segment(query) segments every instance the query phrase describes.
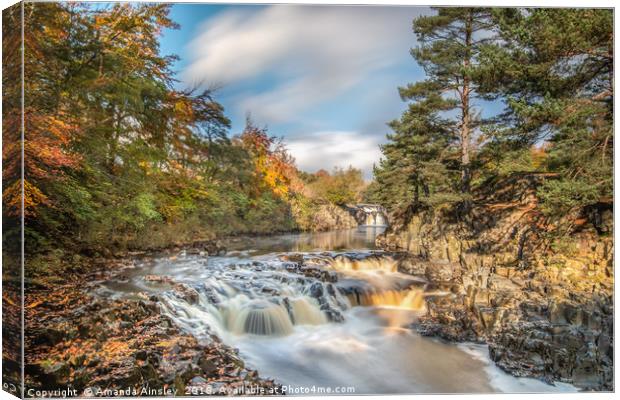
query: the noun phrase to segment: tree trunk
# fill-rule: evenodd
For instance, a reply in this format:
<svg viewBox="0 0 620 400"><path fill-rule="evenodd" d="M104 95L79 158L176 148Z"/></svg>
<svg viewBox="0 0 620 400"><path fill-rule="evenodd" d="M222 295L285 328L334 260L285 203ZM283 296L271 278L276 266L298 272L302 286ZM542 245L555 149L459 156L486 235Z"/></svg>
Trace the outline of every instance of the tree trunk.
<svg viewBox="0 0 620 400"><path fill-rule="evenodd" d="M465 44L466 50L463 65L465 72L463 78L463 83L461 93L461 106L462 112L460 136L461 142L461 191L464 193L470 193L470 187L471 176L470 165L471 139L470 91L470 79L466 70L470 67L471 58L472 34L473 16L471 12L465 23Z"/></svg>

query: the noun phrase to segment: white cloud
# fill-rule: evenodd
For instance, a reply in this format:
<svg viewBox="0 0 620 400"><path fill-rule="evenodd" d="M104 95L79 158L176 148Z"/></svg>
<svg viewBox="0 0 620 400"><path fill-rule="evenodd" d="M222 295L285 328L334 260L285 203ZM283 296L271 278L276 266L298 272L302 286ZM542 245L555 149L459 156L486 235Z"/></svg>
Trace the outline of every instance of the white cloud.
<svg viewBox="0 0 620 400"><path fill-rule="evenodd" d="M378 163L381 156L379 145L380 136L371 136L351 131L323 131L304 136L287 137L285 143L290 153L295 157L298 168L310 172L314 172L320 169L330 171L336 166L345 168L351 166L362 170L366 179L371 179L373 163Z"/></svg>
<svg viewBox="0 0 620 400"><path fill-rule="evenodd" d="M238 8L218 14L202 26L201 33L190 44L190 63L184 74L185 82L233 85L245 83L271 83L258 92L245 91L236 106L239 112L251 112L254 118L263 123L276 123L296 120L298 115L314 105L332 98L369 79L378 71L395 63L395 54L405 54L415 39L410 29L412 18L427 10L418 8L389 7L303 6L275 5L256 11Z"/></svg>

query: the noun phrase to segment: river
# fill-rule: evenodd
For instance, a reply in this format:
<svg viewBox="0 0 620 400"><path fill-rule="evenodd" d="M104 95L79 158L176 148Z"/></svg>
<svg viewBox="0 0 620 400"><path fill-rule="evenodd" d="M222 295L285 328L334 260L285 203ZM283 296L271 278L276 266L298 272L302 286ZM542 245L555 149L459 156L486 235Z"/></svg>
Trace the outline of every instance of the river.
<svg viewBox="0 0 620 400"><path fill-rule="evenodd" d="M554 386L532 379L512 377L499 369L489 360L486 346L475 344L451 344L419 335L409 327L424 310L425 284L423 279L398 273L392 256L375 248L374 241L381 227L361 227L345 231L239 239L229 242L226 255L215 257L182 252L178 255L156 257L139 261L124 281L105 282L98 291L102 295L114 297L134 296L141 292L158 295L165 312L184 330L207 342L214 333L227 344L237 348L248 366L286 386L289 394L387 394L575 391L575 387L559 383ZM155 282L151 276L167 276L194 289L198 294L198 299L188 299L163 282ZM302 270L298 264L302 261L306 268Z"/></svg>

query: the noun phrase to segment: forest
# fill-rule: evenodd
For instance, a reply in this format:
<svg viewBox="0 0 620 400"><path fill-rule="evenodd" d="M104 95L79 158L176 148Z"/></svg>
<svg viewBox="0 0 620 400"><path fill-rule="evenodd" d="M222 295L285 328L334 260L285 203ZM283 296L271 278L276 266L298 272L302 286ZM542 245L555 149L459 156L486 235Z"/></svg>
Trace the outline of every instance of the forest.
<svg viewBox="0 0 620 400"><path fill-rule="evenodd" d="M32 255L56 253L60 258L65 252L95 254L108 250L155 247L241 233L267 233L315 229L321 205L353 203L358 200L365 185L360 171L352 168L306 173L297 170L281 139L271 136L266 128L256 126L249 117L244 132L231 133L229 119L211 91L200 88L179 90L171 67L176 57L160 55L159 38L163 30L178 28L168 16L171 5L121 3L105 7L74 3L30 3L25 5L24 68L25 79L24 192L25 240L28 253ZM4 94L3 210L6 220L3 239L8 247L18 245L18 219L21 213L20 154L21 115L20 110L21 39L19 30L20 8L14 7L4 11Z"/></svg>
<svg viewBox="0 0 620 400"><path fill-rule="evenodd" d="M160 54L159 39L163 30L179 27L169 18L170 5L121 3L103 7L75 3L29 3L24 6L24 206L21 210L21 95L21 39L19 29L20 11L17 6L4 11L3 74L3 211L5 219L4 246L16 247L20 212L24 213L26 246L29 254L106 254L107 249L139 249L239 233L255 234L318 229L321 205L342 205L363 201L381 204L397 217L405 220L420 210L457 210L465 214L475 200L472 194L492 181L517 174L536 173L546 177L538 190L542 210L552 219L594 203L613 201L613 12L605 9L536 9L438 8L433 16L418 17L412 27L418 45L411 49L412 60L424 68L426 79L398 88L401 98L410 105L399 119L389 122L387 143L381 147L383 156L370 183L364 182L360 171L352 168L310 173L298 170L283 141L248 119L244 132L231 132L229 120L215 93L200 87L180 90L172 67L176 56ZM482 113L482 101L501 103L504 111L492 116Z"/></svg>

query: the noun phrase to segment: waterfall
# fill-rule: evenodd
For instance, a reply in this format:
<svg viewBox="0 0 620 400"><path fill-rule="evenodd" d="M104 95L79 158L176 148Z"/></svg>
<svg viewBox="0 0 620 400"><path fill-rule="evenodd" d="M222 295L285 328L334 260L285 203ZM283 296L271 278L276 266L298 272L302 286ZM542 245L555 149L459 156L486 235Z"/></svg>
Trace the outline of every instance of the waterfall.
<svg viewBox="0 0 620 400"><path fill-rule="evenodd" d="M379 212L376 215L375 225L378 226L386 226L387 224L387 222L383 213Z"/></svg>
<svg viewBox="0 0 620 400"><path fill-rule="evenodd" d="M248 263L210 266L202 283L183 284L186 290L173 289L160 295L163 311L173 319L177 325L198 337L208 338L211 331L224 339L246 335L275 336L287 336L293 334L296 326L316 326L343 321L343 313L354 307L386 307L407 310L421 310L424 306L423 287L425 283L413 280L398 273L398 263L391 257L381 253L364 252L335 254L309 253L304 256L305 263L316 268L331 270L341 277L337 282L325 282L312 276L305 276L292 267L290 262L273 259ZM186 293L196 293L197 296L188 297Z"/></svg>
<svg viewBox="0 0 620 400"><path fill-rule="evenodd" d="M290 301L292 314L295 325L320 325L328 322L328 320L324 313L322 312L314 299L310 299L306 297L299 297L301 298L294 299Z"/></svg>
<svg viewBox="0 0 620 400"><path fill-rule="evenodd" d="M351 208L355 211L357 220L360 225L371 226L387 226L386 210L382 206L373 204L359 204Z"/></svg>
<svg viewBox="0 0 620 400"><path fill-rule="evenodd" d="M414 289L404 290L389 290L383 291L354 293L347 296L352 305L363 306L383 306L394 307L412 310L424 310L425 305L423 289L415 288Z"/></svg>
<svg viewBox="0 0 620 400"><path fill-rule="evenodd" d="M329 263L328 267L338 271L381 271L391 273L397 272L398 264L395 260L390 257L369 257L362 259L352 259L345 257L336 257Z"/></svg>
<svg viewBox="0 0 620 400"><path fill-rule="evenodd" d="M252 303L247 304L241 309L231 308L225 309L226 319L226 323L228 330L236 334L250 334L274 336L289 335L293 330L293 324L286 310L283 306L265 301L257 301Z"/></svg>

